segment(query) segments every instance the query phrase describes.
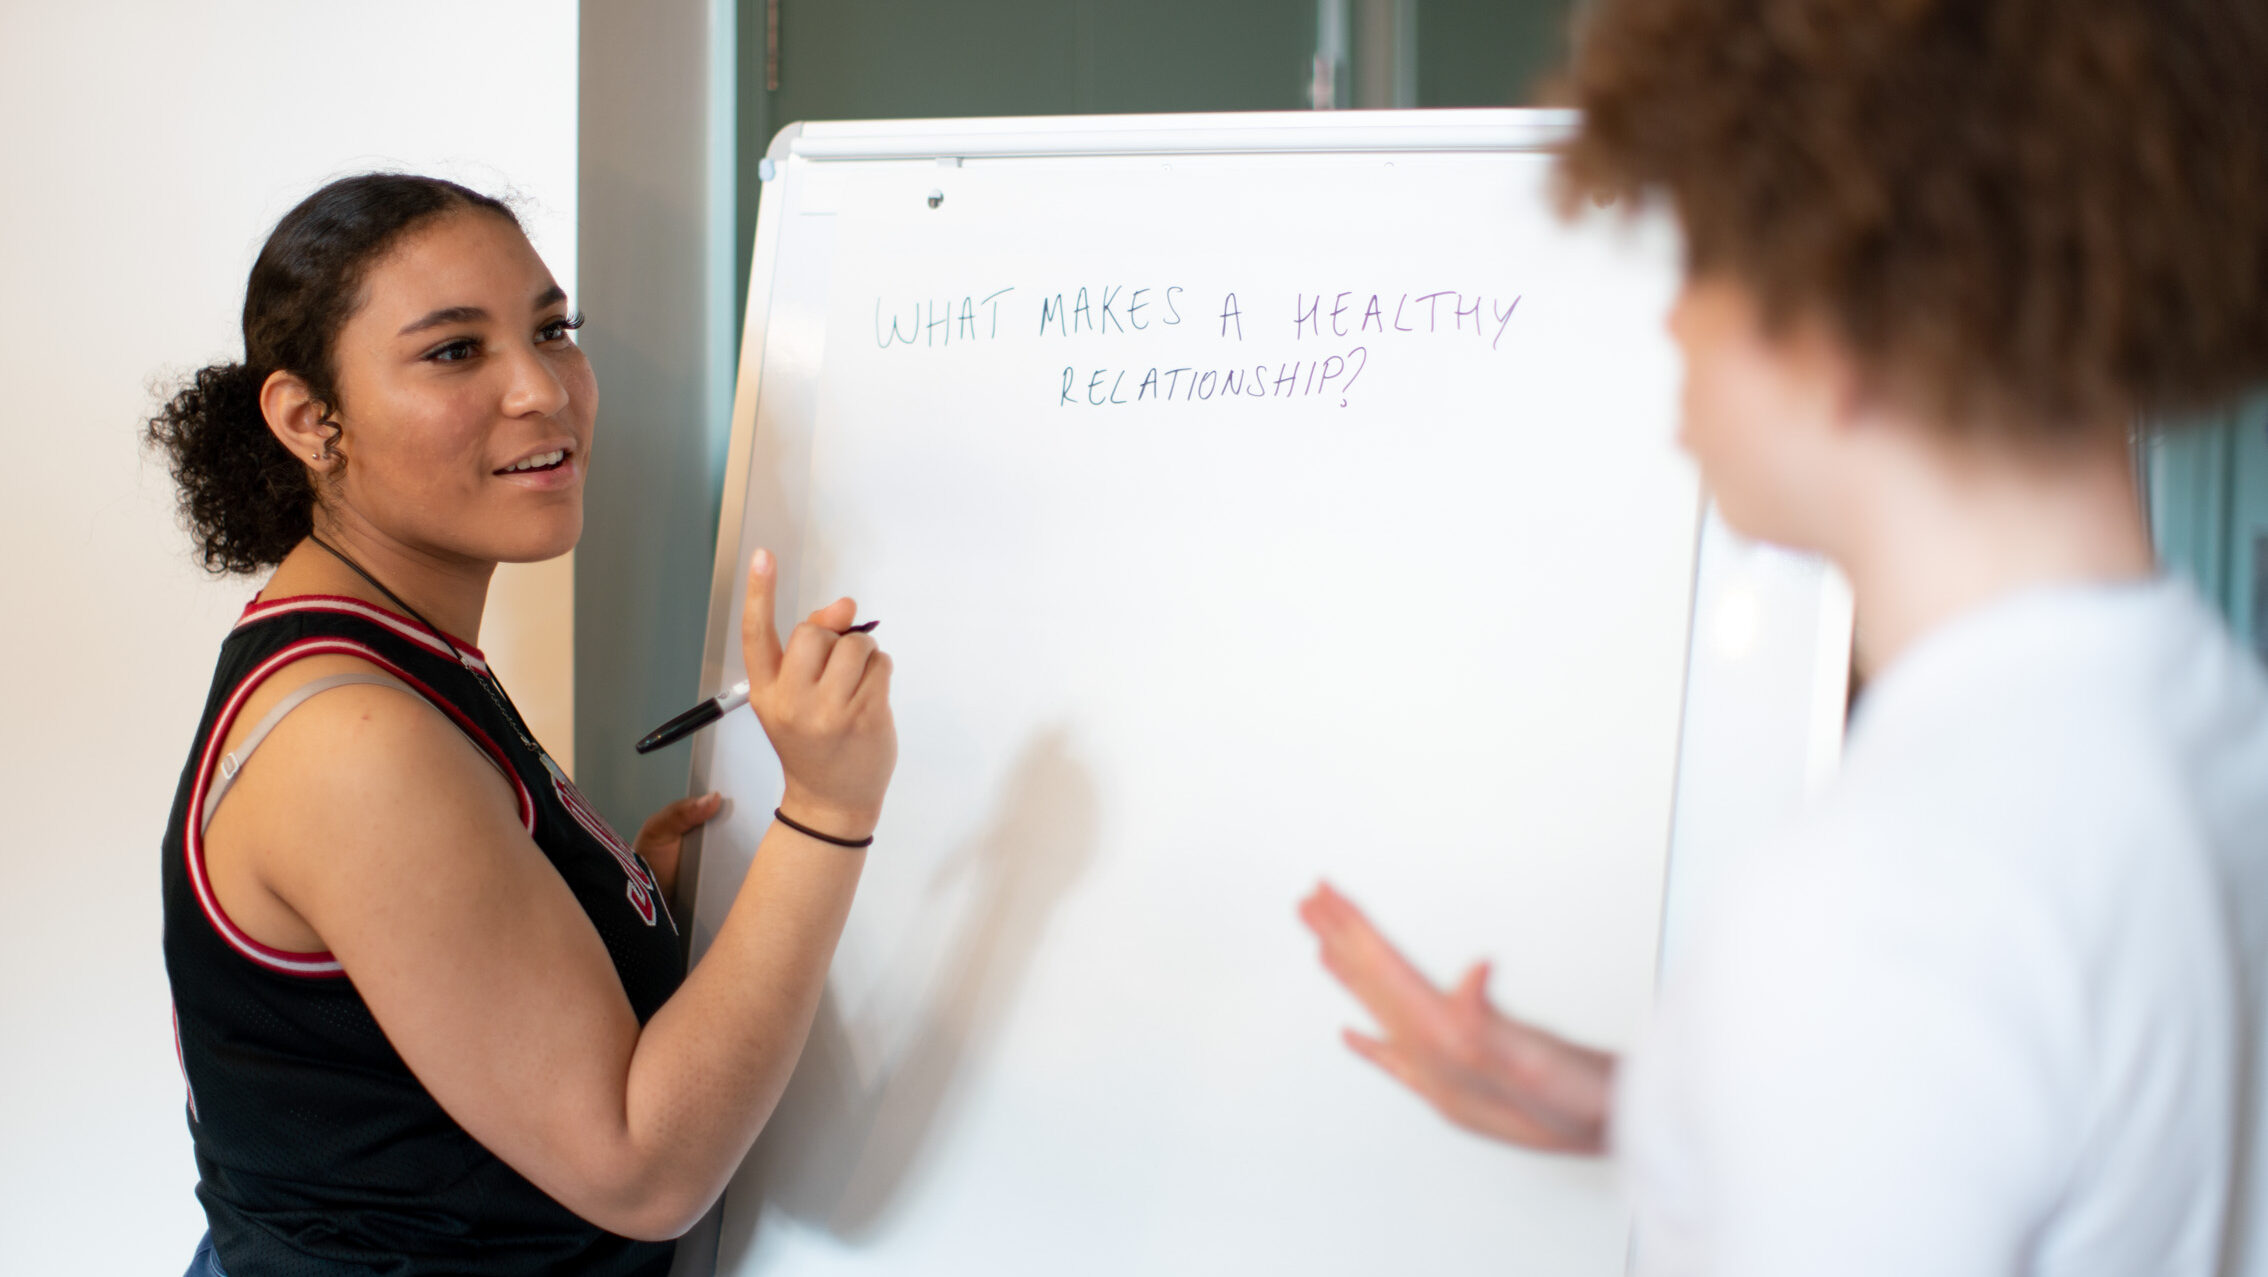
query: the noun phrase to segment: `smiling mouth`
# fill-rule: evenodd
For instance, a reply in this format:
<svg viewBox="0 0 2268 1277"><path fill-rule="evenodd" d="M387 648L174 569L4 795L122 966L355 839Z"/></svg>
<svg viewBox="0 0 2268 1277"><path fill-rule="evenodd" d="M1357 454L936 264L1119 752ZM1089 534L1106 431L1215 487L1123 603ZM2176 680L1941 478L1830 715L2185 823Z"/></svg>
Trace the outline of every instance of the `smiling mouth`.
<svg viewBox="0 0 2268 1277"><path fill-rule="evenodd" d="M496 470L495 474L537 473L555 470L564 465L570 454L570 450L562 449L532 456L510 466Z"/></svg>

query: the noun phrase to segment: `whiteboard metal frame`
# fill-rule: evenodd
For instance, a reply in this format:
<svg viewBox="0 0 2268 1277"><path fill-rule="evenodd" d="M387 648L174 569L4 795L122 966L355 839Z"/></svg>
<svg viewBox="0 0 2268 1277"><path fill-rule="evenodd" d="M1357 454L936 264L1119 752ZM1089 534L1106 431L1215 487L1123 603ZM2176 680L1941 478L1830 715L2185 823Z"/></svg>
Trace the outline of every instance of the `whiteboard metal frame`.
<svg viewBox="0 0 2268 1277"><path fill-rule="evenodd" d="M1363 111L996 118L930 121L859 121L791 126L774 143L770 157L777 164L788 158L821 161L1289 153L1311 151L1342 153L1527 152L1547 150L1572 132L1577 113L1561 110L1452 110L1448 111Z"/></svg>
<svg viewBox="0 0 2268 1277"><path fill-rule="evenodd" d="M1837 572L1816 560L1745 541L1722 524L1708 504L1699 535L1663 905L1660 966L1674 967L1705 896L1735 855L1783 830L1806 793L1832 775L1840 761L1853 626L1851 595ZM774 137L758 172L767 189L756 227L701 672L701 694L717 694L736 628L731 608L740 572L750 462L765 388L761 382L784 235L799 180L824 166L879 161L996 159L1336 153L1536 153L1550 150L1570 134L1578 119L1571 110L1487 109L1473 110L1245 113L790 123ZM686 1238L676 1273L713 1273L720 1204ZM702 858L698 832L687 840L680 909L690 919L698 908ZM713 734L701 733L691 749L688 793L707 792ZM688 935L694 961L702 955L698 938Z"/></svg>

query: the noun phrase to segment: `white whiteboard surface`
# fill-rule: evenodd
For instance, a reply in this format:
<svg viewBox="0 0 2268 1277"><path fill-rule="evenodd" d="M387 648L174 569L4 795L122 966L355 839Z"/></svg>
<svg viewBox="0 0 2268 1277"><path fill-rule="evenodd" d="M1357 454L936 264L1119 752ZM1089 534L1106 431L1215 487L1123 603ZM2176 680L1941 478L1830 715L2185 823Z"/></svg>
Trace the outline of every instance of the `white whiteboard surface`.
<svg viewBox="0 0 2268 1277"><path fill-rule="evenodd" d="M806 124L781 133L767 166L702 690L737 681L741 566L757 544L781 554L784 620L852 592L895 657L901 766L808 1049L779 1112L678 1269L773 1274L1620 1273L1628 1220L1607 1164L1510 1152L1454 1131L1335 1042L1360 1011L1321 973L1292 905L1322 875L1348 891L1437 978L1488 955L1500 1001L1584 1042L1624 1047L1646 1018L1663 937L1716 856L1779 821L1834 754L1849 610L1817 567L1722 537L1673 441L1679 369L1661 321L1677 287L1677 243L1662 219L1559 221L1548 206L1549 143L1566 116L1494 111ZM733 796L693 870L695 957L720 924L777 797L777 769L753 716L735 715L695 745L692 782Z"/></svg>

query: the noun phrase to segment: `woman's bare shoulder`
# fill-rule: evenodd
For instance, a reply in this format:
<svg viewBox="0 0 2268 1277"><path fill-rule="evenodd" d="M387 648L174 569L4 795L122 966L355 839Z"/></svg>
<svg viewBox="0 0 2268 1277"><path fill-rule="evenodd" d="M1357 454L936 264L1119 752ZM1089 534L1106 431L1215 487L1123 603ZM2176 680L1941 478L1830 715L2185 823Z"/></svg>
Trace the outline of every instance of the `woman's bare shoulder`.
<svg viewBox="0 0 2268 1277"><path fill-rule="evenodd" d="M512 786L493 763L432 702L369 661L344 654L311 655L280 668L251 692L223 737L223 748L234 760L235 782L217 806L202 840L203 860L221 908L256 941L290 952L326 950L331 947L307 915L309 897L329 894L365 871L384 871L382 848L402 849L391 861L407 870L423 850L527 840ZM332 686L294 706L248 754L242 752L259 723L296 692L342 674L385 680ZM368 849L375 858L363 866L356 849ZM462 855L442 859L462 868Z"/></svg>

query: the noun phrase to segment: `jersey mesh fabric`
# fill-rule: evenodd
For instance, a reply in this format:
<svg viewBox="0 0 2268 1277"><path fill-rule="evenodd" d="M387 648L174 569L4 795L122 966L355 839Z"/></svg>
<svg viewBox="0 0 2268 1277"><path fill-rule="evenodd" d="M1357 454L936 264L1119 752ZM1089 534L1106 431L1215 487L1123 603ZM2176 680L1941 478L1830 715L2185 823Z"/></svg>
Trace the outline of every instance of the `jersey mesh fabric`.
<svg viewBox="0 0 2268 1277"><path fill-rule="evenodd" d="M362 655L425 692L512 775L533 837L591 918L641 1025L662 1005L684 976L677 934L649 870L538 751L525 747L515 709L480 685L492 679L475 649L461 663L417 623L354 600L295 599L255 605L223 644L209 697L163 842L164 943L202 1201L221 1265L233 1277L328 1277L333 1274L664 1274L672 1246L624 1239L582 1221L484 1148L442 1110L395 1051L348 977L327 954L278 954L237 933L205 889L194 819L215 768L213 739L224 734L251 686L300 656L334 651Z"/></svg>

